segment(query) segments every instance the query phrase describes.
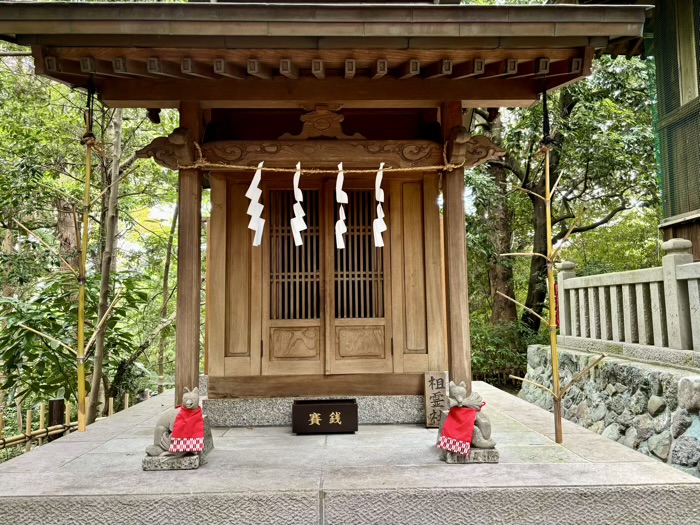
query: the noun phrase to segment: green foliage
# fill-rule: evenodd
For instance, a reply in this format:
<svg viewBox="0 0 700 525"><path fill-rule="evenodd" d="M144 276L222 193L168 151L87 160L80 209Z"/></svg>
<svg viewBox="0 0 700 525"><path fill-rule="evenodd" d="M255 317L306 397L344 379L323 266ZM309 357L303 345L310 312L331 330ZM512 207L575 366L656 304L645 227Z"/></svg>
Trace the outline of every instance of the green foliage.
<svg viewBox="0 0 700 525"><path fill-rule="evenodd" d="M472 356L472 371L475 376L486 379L500 378L504 372L516 374L522 373L525 369L527 361L526 349L529 344L547 344L547 337L544 333L536 334L529 332L518 322L494 324L487 321L476 320L471 326Z"/></svg>

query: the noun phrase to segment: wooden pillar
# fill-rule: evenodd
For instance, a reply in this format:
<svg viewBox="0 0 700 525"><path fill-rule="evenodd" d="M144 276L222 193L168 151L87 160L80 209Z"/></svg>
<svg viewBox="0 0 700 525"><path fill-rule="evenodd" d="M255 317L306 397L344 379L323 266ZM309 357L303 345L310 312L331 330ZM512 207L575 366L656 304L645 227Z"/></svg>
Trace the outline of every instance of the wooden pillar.
<svg viewBox="0 0 700 525"><path fill-rule="evenodd" d="M179 205L178 252L176 334L176 350L175 405L180 404L184 387L191 389L199 385L201 265L201 195L202 183L200 170L179 170ZM183 102L180 106L180 126L189 129L193 140L199 142L201 138L202 130L201 110L197 102Z"/></svg>
<svg viewBox="0 0 700 525"><path fill-rule="evenodd" d="M457 169L443 174L443 185L445 264L448 344L450 369L450 379L458 383L464 381L471 393L471 359L470 326L468 296L466 233L464 199L465 186L463 169ZM462 109L460 101L443 102L441 109L441 121L444 141L448 141L452 128L462 125Z"/></svg>

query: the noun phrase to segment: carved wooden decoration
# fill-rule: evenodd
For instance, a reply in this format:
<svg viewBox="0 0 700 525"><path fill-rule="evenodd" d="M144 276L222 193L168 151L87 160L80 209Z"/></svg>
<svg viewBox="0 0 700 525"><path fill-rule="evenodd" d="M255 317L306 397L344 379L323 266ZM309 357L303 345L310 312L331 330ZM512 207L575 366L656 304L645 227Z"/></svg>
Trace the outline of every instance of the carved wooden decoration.
<svg viewBox="0 0 700 525"><path fill-rule="evenodd" d="M490 161L505 156L506 151L495 144L485 136L481 135L474 136L470 136L465 127L459 126L452 129L451 135L446 147L446 157L449 164L460 165L464 162L463 169L470 169Z"/></svg>
<svg viewBox="0 0 700 525"><path fill-rule="evenodd" d="M287 133L281 136L279 140L303 140L322 137L343 140L361 140L365 138L359 133L351 135L346 135L343 131L341 125L345 117L335 112L341 107L331 108L327 105L317 105L314 110L302 116L300 120L304 123L302 131L299 135L294 135Z"/></svg>
<svg viewBox="0 0 700 525"><path fill-rule="evenodd" d="M159 165L176 171L181 166L186 166L191 165L195 162L194 143L191 138L190 133L186 128L178 127L171 134L166 137L159 137L155 139L147 146L136 152L136 158L153 158Z"/></svg>

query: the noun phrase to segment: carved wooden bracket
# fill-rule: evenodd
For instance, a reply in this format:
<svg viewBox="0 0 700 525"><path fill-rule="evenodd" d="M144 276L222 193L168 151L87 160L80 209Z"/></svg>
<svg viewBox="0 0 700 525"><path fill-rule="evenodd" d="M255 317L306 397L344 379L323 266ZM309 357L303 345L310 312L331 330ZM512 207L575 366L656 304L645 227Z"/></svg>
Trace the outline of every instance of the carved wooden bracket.
<svg viewBox="0 0 700 525"><path fill-rule="evenodd" d="M342 107L337 105L331 108L327 105L316 105L314 110L302 116L300 120L304 123L302 131L299 135L294 135L287 133L281 136L279 140L302 140L322 137L343 140L361 140L365 138L360 134L346 135L343 131L341 125L345 117L335 112Z"/></svg>
<svg viewBox="0 0 700 525"><path fill-rule="evenodd" d="M136 158L152 158L160 165L175 171L181 166L185 166L192 165L195 161L195 148L189 130L178 126L171 134L166 137L159 137L155 139L147 146L136 152Z"/></svg>
<svg viewBox="0 0 700 525"><path fill-rule="evenodd" d="M505 156L506 151L502 148L493 143L490 139L483 135L471 136L463 126L457 126L452 129L450 138L446 145L446 159L449 164L459 165L464 162L463 169L470 169L490 161Z"/></svg>

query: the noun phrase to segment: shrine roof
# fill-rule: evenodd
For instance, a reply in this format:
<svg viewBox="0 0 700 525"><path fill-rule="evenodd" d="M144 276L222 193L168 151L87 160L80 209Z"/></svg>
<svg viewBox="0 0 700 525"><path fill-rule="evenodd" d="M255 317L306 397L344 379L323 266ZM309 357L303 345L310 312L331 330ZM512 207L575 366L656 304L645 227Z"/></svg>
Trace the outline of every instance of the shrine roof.
<svg viewBox="0 0 700 525"><path fill-rule="evenodd" d="M32 48L37 73L76 87L93 83L104 102L121 107L177 107L181 100L197 100L209 107L296 107L303 101L350 104L362 107L435 107L443 100L463 100L482 107L530 105L544 89L551 90L589 75L592 57L612 43L641 37L647 6L573 5L498 6L414 4L214 3L102 3L0 2L0 38Z"/></svg>
<svg viewBox="0 0 700 525"><path fill-rule="evenodd" d="M575 5L501 6L402 4L224 3L111 3L1 2L0 7L0 36L21 44L52 45L57 35L63 35L62 44L83 41L85 36L111 37L104 45L128 44L131 36L147 37L138 45L145 45L149 39L154 46L159 45L161 37L182 37L181 46L201 47L201 37L221 37L224 45L226 37L249 36L272 37L410 37L434 38L441 37L534 37L538 38L609 37L640 36L645 17L645 6Z"/></svg>

